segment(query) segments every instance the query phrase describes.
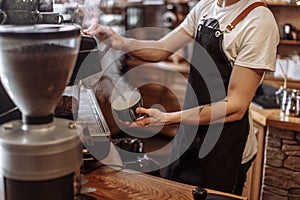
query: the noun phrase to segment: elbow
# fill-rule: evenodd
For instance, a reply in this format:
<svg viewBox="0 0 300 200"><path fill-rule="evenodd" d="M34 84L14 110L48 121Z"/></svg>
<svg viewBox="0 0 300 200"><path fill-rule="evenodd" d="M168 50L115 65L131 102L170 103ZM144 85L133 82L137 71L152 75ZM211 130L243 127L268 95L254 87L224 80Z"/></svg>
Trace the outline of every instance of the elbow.
<svg viewBox="0 0 300 200"><path fill-rule="evenodd" d="M235 115L233 117L233 121L238 121L242 119L245 113L246 112L239 112L235 113Z"/></svg>
<svg viewBox="0 0 300 200"><path fill-rule="evenodd" d="M248 108L249 107L244 107L240 106L239 108L238 106L232 114L231 120L233 121L237 121L241 120L244 116Z"/></svg>
<svg viewBox="0 0 300 200"><path fill-rule="evenodd" d="M161 50L163 51L157 51L157 49L155 55L148 61L157 62L158 62L166 60L166 59L172 54L166 51Z"/></svg>
<svg viewBox="0 0 300 200"><path fill-rule="evenodd" d="M156 62L163 61L167 59L171 54L172 56L172 52L165 48L166 44L165 46L162 42L158 42L158 47L154 48L150 48L149 50L152 51L147 55L151 56L151 61Z"/></svg>
<svg viewBox="0 0 300 200"><path fill-rule="evenodd" d="M157 62L164 61L167 57L168 56L158 55L160 54L157 55L153 57L148 60L150 62Z"/></svg>
<svg viewBox="0 0 300 200"><path fill-rule="evenodd" d="M165 51L163 51L151 49L151 50L148 51L148 52L141 55L137 54L139 53L134 53L133 56L139 59L149 62L158 62L166 60L170 54L171 53L169 53Z"/></svg>

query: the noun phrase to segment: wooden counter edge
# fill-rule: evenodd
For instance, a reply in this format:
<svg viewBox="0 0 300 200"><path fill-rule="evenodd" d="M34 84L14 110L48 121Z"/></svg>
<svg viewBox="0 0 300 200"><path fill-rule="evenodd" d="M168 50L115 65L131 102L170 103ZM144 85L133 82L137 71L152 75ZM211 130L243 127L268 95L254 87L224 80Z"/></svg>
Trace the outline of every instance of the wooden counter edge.
<svg viewBox="0 0 300 200"><path fill-rule="evenodd" d="M138 175L148 179L152 179L154 183L155 182L159 182L164 184L168 183L173 185L171 186L173 186L184 189L190 188L192 193L192 189L196 187L197 186L194 186L182 183L176 182L162 178L146 174L138 172L135 172L131 170L122 170L125 172L138 174ZM221 195L235 198L245 200L249 200L245 197L236 195L219 191L208 189L206 189L208 193Z"/></svg>
<svg viewBox="0 0 300 200"><path fill-rule="evenodd" d="M251 104L250 107L251 114L254 121L264 126L271 126L276 128L290 130L300 132L300 117L293 117L284 115L279 109L266 109L260 108L254 104Z"/></svg>
<svg viewBox="0 0 300 200"><path fill-rule="evenodd" d="M258 123L264 126L268 125L267 124L267 119L269 115L270 115L273 110L269 110L263 109L259 107L253 103L251 103L250 108L250 110L253 120Z"/></svg>

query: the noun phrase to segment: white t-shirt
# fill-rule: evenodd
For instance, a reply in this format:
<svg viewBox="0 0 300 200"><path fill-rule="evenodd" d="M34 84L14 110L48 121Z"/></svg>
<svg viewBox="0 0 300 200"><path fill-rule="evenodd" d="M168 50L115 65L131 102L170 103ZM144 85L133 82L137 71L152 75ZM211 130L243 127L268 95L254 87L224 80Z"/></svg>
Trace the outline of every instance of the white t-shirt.
<svg viewBox="0 0 300 200"><path fill-rule="evenodd" d="M244 67L259 69L265 69L273 71L275 70L277 46L279 42L279 31L276 22L272 13L268 8L260 6L251 11L243 20L239 22L233 30L224 33L223 45L223 49L232 66L237 65ZM241 0L232 5L224 7L219 7L217 4L217 0L200 0L190 12L180 26L195 38L197 32L197 28L204 16L207 15L205 19L212 18L219 20L220 30L225 30L227 25L231 23L246 7L258 0ZM257 152L257 143L253 128L252 117L249 114L250 126L250 131L245 149L243 155L242 163L245 163L251 159Z"/></svg>

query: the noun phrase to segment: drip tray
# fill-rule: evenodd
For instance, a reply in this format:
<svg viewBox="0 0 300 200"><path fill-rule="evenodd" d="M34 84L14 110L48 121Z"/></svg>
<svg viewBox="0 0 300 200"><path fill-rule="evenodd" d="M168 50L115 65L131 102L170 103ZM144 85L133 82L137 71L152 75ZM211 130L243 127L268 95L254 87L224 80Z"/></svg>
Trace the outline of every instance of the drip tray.
<svg viewBox="0 0 300 200"><path fill-rule="evenodd" d="M88 132L91 137L104 137L102 136L109 137L110 135L110 131L100 108L98 102L92 89L89 89L82 87L80 94L79 108L77 121L76 122L81 125L85 128L88 129Z"/></svg>
<svg viewBox="0 0 300 200"><path fill-rule="evenodd" d="M86 149L98 160L104 159L108 155L110 148L110 131L105 119L99 106L98 102L92 89L87 89L89 88L82 87L80 92L80 96L78 116L76 123L82 126L83 130L83 134L81 135L81 139Z"/></svg>

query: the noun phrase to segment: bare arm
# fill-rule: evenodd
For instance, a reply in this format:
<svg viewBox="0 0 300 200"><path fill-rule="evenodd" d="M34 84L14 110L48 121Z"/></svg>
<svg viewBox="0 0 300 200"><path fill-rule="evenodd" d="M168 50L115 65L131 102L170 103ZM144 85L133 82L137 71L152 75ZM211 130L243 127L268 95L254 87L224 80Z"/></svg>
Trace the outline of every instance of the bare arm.
<svg viewBox="0 0 300 200"><path fill-rule="evenodd" d="M186 110L176 112L168 113L163 113L155 109L150 109L140 108L136 111L147 114L151 117L146 119L137 121L130 126L145 126L149 125L154 126L159 126L165 124L181 123L185 123L198 125L203 125L220 122L230 122L238 120L242 118L249 106L251 102L256 90L259 85L265 70L252 69L244 67L236 66L233 69L229 85L227 98L222 101L208 105L201 106Z"/></svg>
<svg viewBox="0 0 300 200"><path fill-rule="evenodd" d="M109 44L116 49L122 50L135 57L142 60L151 61L160 61L164 60L179 49L189 42L192 38L184 29L180 28L175 29L159 40L139 40L131 38L126 38L121 36L113 31L113 29L98 24L94 24L83 32L86 34L97 37L101 41L103 41Z"/></svg>

